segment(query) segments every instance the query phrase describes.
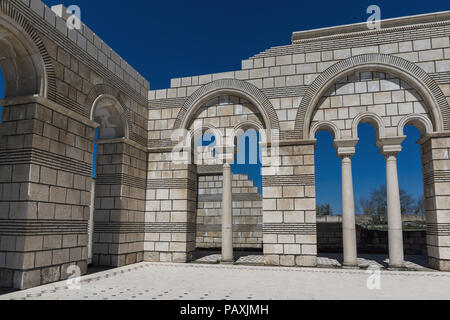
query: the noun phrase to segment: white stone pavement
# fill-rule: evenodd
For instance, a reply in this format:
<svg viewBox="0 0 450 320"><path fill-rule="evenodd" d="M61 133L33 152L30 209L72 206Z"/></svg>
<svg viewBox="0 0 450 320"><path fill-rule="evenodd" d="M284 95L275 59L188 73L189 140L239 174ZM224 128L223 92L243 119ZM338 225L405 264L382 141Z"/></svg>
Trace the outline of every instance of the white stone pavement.
<svg viewBox="0 0 450 320"><path fill-rule="evenodd" d="M0 300L19 299L42 300L107 300L111 299L122 300L232 300L289 300L338 299L429 299L450 300L450 273L381 271L381 290L368 290L367 281L370 275L364 270L287 268L191 264L141 263L82 277L80 290L69 290L66 281L0 296Z"/></svg>

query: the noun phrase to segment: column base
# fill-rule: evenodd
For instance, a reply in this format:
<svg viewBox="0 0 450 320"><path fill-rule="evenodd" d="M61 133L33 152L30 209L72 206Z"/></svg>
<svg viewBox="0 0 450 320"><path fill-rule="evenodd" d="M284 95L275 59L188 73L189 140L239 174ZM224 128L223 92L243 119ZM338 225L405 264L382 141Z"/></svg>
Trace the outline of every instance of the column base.
<svg viewBox="0 0 450 320"><path fill-rule="evenodd" d="M233 265L235 264L235 260L233 259L231 260L220 260L220 264L227 265Z"/></svg>
<svg viewBox="0 0 450 320"><path fill-rule="evenodd" d="M405 264L404 263L402 264L389 264L388 269L388 270L393 271L398 271L405 268Z"/></svg>
<svg viewBox="0 0 450 320"><path fill-rule="evenodd" d="M356 264L350 264L344 263L342 267L344 269L359 269L359 266Z"/></svg>

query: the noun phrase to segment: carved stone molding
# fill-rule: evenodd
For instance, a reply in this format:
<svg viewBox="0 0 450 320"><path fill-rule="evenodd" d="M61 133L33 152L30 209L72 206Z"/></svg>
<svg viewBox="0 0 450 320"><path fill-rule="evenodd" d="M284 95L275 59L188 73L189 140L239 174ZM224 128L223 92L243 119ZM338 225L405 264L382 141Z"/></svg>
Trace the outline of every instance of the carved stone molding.
<svg viewBox="0 0 450 320"><path fill-rule="evenodd" d="M244 81L232 79L223 79L214 81L202 87L192 94L186 101L180 111L174 125L174 129L186 129L188 126L195 111L215 95L222 94L235 94L246 99L259 109L265 122L266 129L280 129L277 113L269 100L256 86Z"/></svg>

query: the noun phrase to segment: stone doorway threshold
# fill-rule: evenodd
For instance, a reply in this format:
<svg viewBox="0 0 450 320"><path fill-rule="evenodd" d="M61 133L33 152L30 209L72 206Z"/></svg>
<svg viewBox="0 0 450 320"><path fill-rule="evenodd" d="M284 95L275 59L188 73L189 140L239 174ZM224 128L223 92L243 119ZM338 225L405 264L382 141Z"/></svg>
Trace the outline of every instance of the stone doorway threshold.
<svg viewBox="0 0 450 320"><path fill-rule="evenodd" d="M376 266L382 269L388 269L389 258L388 255L376 254L360 254L358 257L358 267L361 269L366 269L372 266ZM235 251L236 265L241 265L264 266L264 257L262 251ZM328 268L330 269L343 268L343 254L326 253L328 254L318 254L318 268ZM425 271L429 272L434 270L428 268L427 263L427 256L419 256L409 255L405 257L405 268L399 271ZM220 264L221 254L219 250L201 250L195 252L195 260L191 263L198 264Z"/></svg>

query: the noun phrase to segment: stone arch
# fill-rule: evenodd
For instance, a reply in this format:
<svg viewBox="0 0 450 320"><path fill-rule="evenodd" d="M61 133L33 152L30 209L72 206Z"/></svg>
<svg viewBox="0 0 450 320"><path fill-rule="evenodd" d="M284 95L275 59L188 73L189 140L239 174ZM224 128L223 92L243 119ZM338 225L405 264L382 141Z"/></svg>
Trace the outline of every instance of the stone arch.
<svg viewBox="0 0 450 320"><path fill-rule="evenodd" d="M93 115L96 104L103 98L111 99L115 101L114 107L117 108L125 128L125 137L128 138L130 137L132 130L132 125L131 116L129 110L126 106L121 97L119 91L110 86L106 84L101 84L93 87L88 95L86 99L85 104L89 109L90 120L93 120Z"/></svg>
<svg viewBox="0 0 450 320"><path fill-rule="evenodd" d="M368 123L372 125L375 129L376 132L376 136L378 140L382 139L386 137L384 124L382 118L378 115L374 113L370 112L365 112L358 114L354 119L352 125L352 135L353 139L358 139L358 126L363 123Z"/></svg>
<svg viewBox="0 0 450 320"><path fill-rule="evenodd" d="M254 105L260 112L263 118L267 130L279 129L279 120L276 112L268 98L256 87L248 82L232 79L224 79L220 80L214 81L202 87L193 93L187 100L180 111L174 125L174 130L181 129L189 129L188 127L196 111L205 103L216 96L221 95L235 95L244 98Z"/></svg>
<svg viewBox="0 0 450 320"><path fill-rule="evenodd" d="M241 122L238 124L233 128L232 139L239 138L240 133L244 132L248 130L254 130L259 133L261 137L261 141L267 141L267 138L266 133L263 126L259 123L255 121L250 120L246 120L246 121Z"/></svg>
<svg viewBox="0 0 450 320"><path fill-rule="evenodd" d="M211 131L214 135L216 143L216 148L221 148L223 145L223 134L214 126L209 124L205 124L203 123L199 126L197 126L192 130L188 133L188 139L186 145L188 146L192 146L196 143L195 139L198 135L203 136L207 131Z"/></svg>
<svg viewBox="0 0 450 320"><path fill-rule="evenodd" d="M418 114L411 114L406 116L401 119L398 125L398 136L403 136L404 134L404 130L405 126L410 125L410 124L416 127L419 131L422 137L433 132L433 125L429 118L425 117L424 115Z"/></svg>
<svg viewBox="0 0 450 320"><path fill-rule="evenodd" d="M310 125L312 116L319 101L332 84L342 77L354 72L363 71L376 71L387 72L397 76L406 81L416 89L425 101L433 120L436 131L450 130L450 108L446 99L441 89L431 77L422 69L416 65L402 58L394 56L382 54L365 54L363 55L355 56L337 63L329 68L317 77L313 83L308 89L303 98L297 114L294 132L296 137L300 139L307 137L310 132Z"/></svg>
<svg viewBox="0 0 450 320"><path fill-rule="evenodd" d="M337 126L337 125L330 121L320 121L313 125L313 126L310 131L310 140L315 140L315 137L318 132L322 130L326 130L332 134L335 140L339 140L341 139L341 135L340 130Z"/></svg>
<svg viewBox="0 0 450 320"><path fill-rule="evenodd" d="M39 35L28 21L13 6L10 1L2 0L0 3L0 30L3 34L0 44L0 52L3 59L0 60L0 67L2 68L5 78L5 98L8 98L31 95L37 95L48 98L52 100L56 100L56 78L52 60L42 40Z"/></svg>
<svg viewBox="0 0 450 320"><path fill-rule="evenodd" d="M239 130L248 130L253 129L257 131L264 130L264 128L258 122L250 120L245 120L247 121L243 121L236 125L233 129L234 132L236 132Z"/></svg>

